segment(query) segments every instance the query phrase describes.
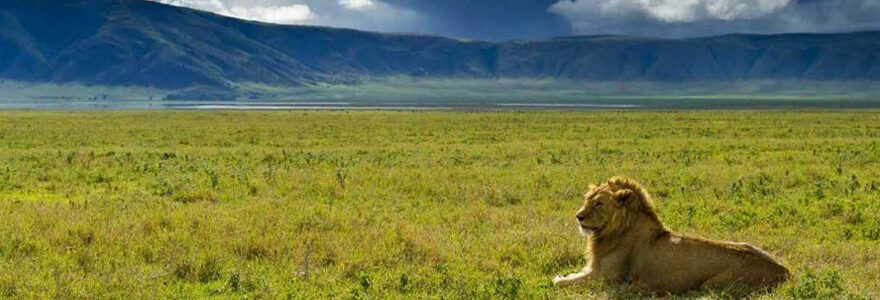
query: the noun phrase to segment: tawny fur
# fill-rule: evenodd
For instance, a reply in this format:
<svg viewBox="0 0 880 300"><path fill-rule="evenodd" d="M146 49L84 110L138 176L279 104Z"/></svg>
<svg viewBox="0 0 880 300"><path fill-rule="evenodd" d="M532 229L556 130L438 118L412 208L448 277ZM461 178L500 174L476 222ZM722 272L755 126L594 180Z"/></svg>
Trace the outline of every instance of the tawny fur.
<svg viewBox="0 0 880 300"><path fill-rule="evenodd" d="M650 195L641 185L627 178L615 177L600 185L591 185L583 205L577 213L582 232L586 232L589 251L589 263L581 272L555 278L553 282L555 286L575 285L596 279L614 283L626 283L658 293L678 293L696 289L722 289L746 291L772 287L790 278L790 272L762 250L748 244L722 241L713 241L673 234L665 228L654 209Z"/></svg>

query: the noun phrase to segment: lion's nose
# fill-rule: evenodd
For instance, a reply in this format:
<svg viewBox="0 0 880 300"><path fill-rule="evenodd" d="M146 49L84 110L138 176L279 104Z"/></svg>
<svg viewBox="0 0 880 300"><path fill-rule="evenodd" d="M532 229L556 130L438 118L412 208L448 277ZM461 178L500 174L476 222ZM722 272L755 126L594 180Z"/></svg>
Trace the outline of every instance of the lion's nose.
<svg viewBox="0 0 880 300"><path fill-rule="evenodd" d="M582 221L585 219L583 216L577 215L576 217L580 223Z"/></svg>

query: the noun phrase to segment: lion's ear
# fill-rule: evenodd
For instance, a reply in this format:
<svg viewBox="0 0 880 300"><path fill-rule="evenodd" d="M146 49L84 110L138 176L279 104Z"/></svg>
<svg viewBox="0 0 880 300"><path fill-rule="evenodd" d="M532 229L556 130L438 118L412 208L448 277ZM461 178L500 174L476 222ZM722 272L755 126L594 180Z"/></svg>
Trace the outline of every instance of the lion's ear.
<svg viewBox="0 0 880 300"><path fill-rule="evenodd" d="M633 196L633 191L629 189L623 189L616 192L612 195L612 198L618 202L621 206L624 206L628 204Z"/></svg>
<svg viewBox="0 0 880 300"><path fill-rule="evenodd" d="M598 186L596 184L592 184L592 183L588 185L589 190L593 190L597 188Z"/></svg>

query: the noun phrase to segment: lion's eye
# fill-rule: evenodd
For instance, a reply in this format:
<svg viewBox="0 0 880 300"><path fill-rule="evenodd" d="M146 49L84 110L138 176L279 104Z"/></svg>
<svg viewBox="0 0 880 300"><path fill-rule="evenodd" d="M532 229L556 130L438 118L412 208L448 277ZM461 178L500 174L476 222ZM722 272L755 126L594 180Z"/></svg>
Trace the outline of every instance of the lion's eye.
<svg viewBox="0 0 880 300"><path fill-rule="evenodd" d="M601 207L603 204L602 202L596 202L594 205L595 208Z"/></svg>

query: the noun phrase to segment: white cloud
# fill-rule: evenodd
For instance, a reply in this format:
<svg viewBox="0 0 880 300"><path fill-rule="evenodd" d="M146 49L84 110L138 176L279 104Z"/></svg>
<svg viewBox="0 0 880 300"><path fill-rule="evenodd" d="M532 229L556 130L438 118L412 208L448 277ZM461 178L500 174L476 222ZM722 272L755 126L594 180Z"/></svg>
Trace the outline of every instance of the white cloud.
<svg viewBox="0 0 880 300"><path fill-rule="evenodd" d="M575 21L583 18L632 16L637 15L643 15L664 22L690 22L708 20L723 20L728 21L758 18L775 12L789 5L793 0L562 0L551 7L550 11L564 16Z"/></svg>
<svg viewBox="0 0 880 300"><path fill-rule="evenodd" d="M310 25L352 28L364 30L392 32L423 32L428 26L417 12L378 0L151 0L166 4L197 9L237 18L271 23L301 25Z"/></svg>
<svg viewBox="0 0 880 300"><path fill-rule="evenodd" d="M158 2L171 5L189 7L208 11L217 12L226 10L224 3L219 0L155 0Z"/></svg>
<svg viewBox="0 0 880 300"><path fill-rule="evenodd" d="M212 12L223 15L237 18L271 23L286 24L303 24L315 17L309 6L304 4L294 4L275 6L248 6L228 5L219 0L155 0L161 3L177 6L183 6Z"/></svg>
<svg viewBox="0 0 880 300"><path fill-rule="evenodd" d="M348 9L360 10L372 7L376 4L371 0L339 0L339 4L344 7Z"/></svg>
<svg viewBox="0 0 880 300"><path fill-rule="evenodd" d="M309 6L301 4L293 4L293 5L270 7L259 6L247 8L243 7L233 7L229 9L229 16L244 19L273 23L284 24L300 24L313 18L314 16Z"/></svg>

